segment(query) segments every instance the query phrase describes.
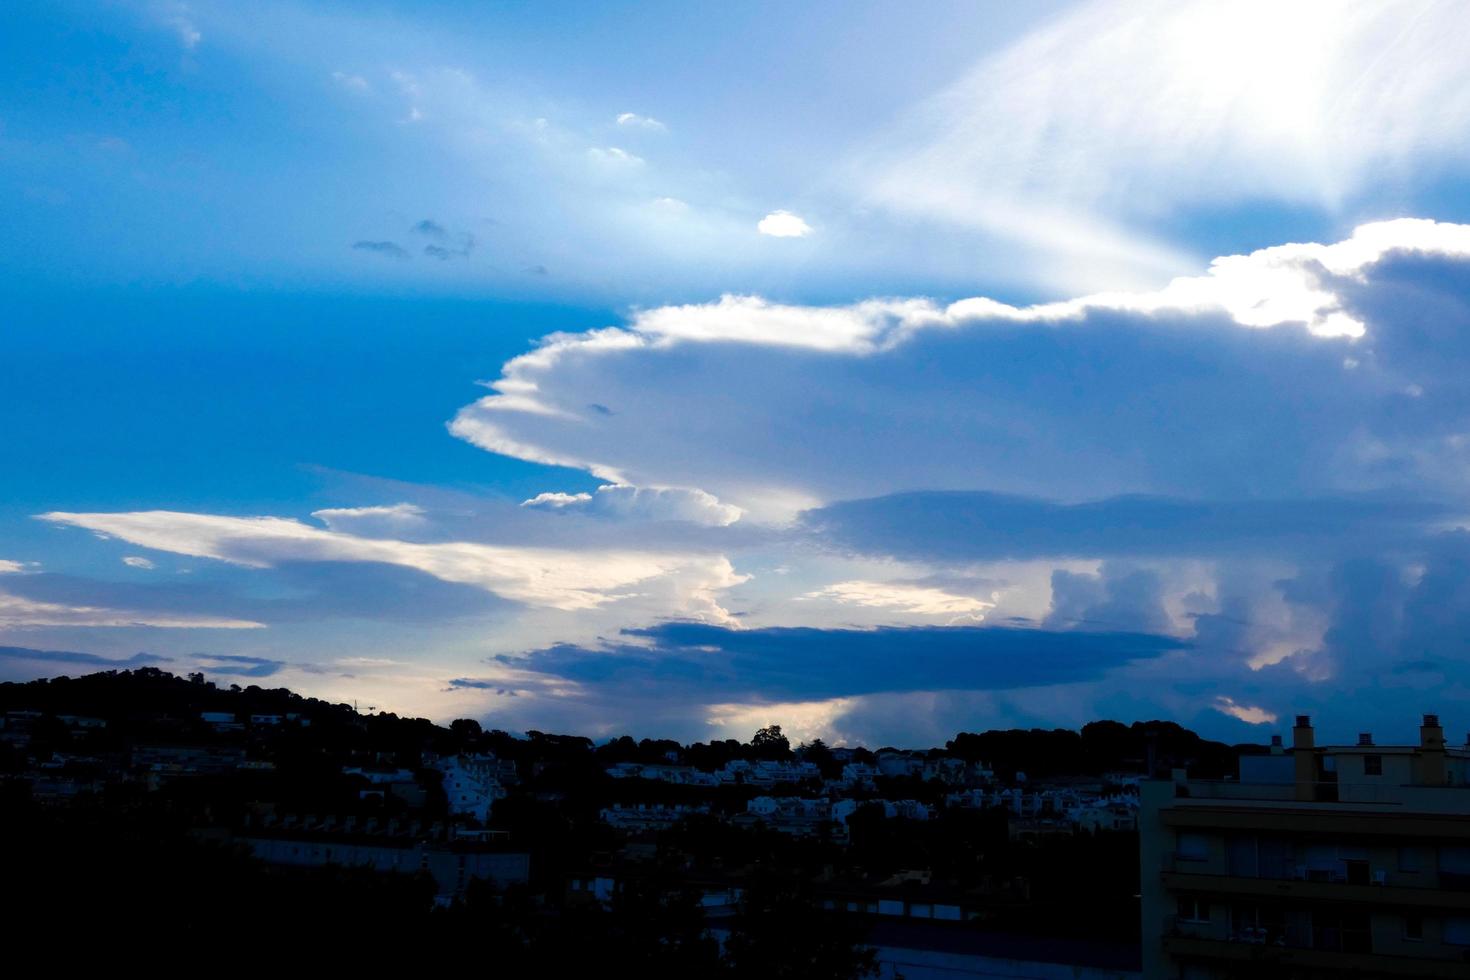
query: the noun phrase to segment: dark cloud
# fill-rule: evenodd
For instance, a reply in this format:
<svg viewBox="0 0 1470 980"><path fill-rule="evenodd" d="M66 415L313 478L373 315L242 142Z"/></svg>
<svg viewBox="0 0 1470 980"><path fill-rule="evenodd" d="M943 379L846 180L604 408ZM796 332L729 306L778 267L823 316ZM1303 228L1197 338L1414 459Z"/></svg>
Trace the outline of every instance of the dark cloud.
<svg viewBox="0 0 1470 980"><path fill-rule="evenodd" d="M604 650L561 644L517 657L497 657L501 663L602 689L699 699L703 703L726 700L811 700L889 692L956 690L998 690L1070 683L1100 677L1113 667L1187 648L1187 644L1166 636L1129 632L1055 631L1001 627L885 627L869 630L798 628L733 629L679 621L622 633L629 639Z"/></svg>
<svg viewBox="0 0 1470 980"><path fill-rule="evenodd" d="M204 671L216 675L258 678L271 676L285 667L285 662L263 658L239 655L200 655L200 665Z"/></svg>
<svg viewBox="0 0 1470 980"><path fill-rule="evenodd" d="M47 651L18 647L5 646L0 648L0 658L54 663L73 664L111 668L125 668L159 663L170 662L171 658L141 652L127 658L110 658L87 653L68 651Z"/></svg>
<svg viewBox="0 0 1470 980"><path fill-rule="evenodd" d="M28 599L72 605L97 605L156 613L189 613L279 624L343 618L414 623L446 623L457 619L487 615L509 608L514 604L477 587L443 581L419 570L384 563L287 561L276 564L269 573L277 586L277 596L259 596L260 570L213 565L185 581L139 582L111 581L50 573L8 577L6 590Z"/></svg>
<svg viewBox="0 0 1470 980"><path fill-rule="evenodd" d="M1451 513L1446 506L1394 496L1360 496L1291 500L1235 500L1207 501L1151 496L1123 496L1074 504L996 493L958 491L905 493L837 503L802 514L803 526L843 548L910 559L953 561L1114 556L1153 557L1272 553L1296 556L1398 542Z"/></svg>
<svg viewBox="0 0 1470 980"><path fill-rule="evenodd" d="M476 246L476 238L469 232L452 232L434 220L425 218L411 227L411 232L431 239L431 243L423 247L423 254L428 257L443 261L459 257L468 257Z"/></svg>
<svg viewBox="0 0 1470 980"><path fill-rule="evenodd" d="M512 697L517 696L517 692L504 686L503 682L470 678L456 678L449 681L446 690L481 690L494 691L497 695Z"/></svg>
<svg viewBox="0 0 1470 980"><path fill-rule="evenodd" d="M354 243L351 247L355 250L365 251L396 259L408 259L408 252L395 242L385 240L381 241L360 240Z"/></svg>
<svg viewBox="0 0 1470 980"><path fill-rule="evenodd" d="M1058 569L1051 574L1052 605L1043 625L1049 628L1066 629L1077 628L1152 632L1168 630L1171 622L1162 602L1164 580L1156 570L1105 563L1096 575Z"/></svg>

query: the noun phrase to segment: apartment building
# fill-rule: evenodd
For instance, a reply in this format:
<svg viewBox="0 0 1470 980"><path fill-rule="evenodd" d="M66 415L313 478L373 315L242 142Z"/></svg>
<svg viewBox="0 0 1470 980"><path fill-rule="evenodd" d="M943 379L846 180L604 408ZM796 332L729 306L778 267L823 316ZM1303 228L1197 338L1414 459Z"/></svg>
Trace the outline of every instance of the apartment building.
<svg viewBox="0 0 1470 980"><path fill-rule="evenodd" d="M1276 737L1269 755L1242 757L1238 780L1191 780L1183 770L1141 784L1140 831L1144 975L1159 980L1197 980L1249 976L1256 980L1342 976L1470 978L1470 746L1449 747L1437 715L1424 715L1417 746L1381 746L1366 732L1351 746L1317 746L1309 716L1297 716L1289 750Z"/></svg>

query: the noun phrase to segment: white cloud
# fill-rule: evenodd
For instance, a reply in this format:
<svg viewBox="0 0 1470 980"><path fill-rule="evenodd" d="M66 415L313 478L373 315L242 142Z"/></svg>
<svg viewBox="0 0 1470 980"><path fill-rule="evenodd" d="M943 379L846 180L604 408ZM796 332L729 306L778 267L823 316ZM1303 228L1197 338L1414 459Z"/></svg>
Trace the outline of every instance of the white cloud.
<svg viewBox="0 0 1470 980"><path fill-rule="evenodd" d="M592 494L583 492L574 494L569 494L562 492L543 492L522 502L521 506L525 507L558 510L566 509L589 503L592 499Z"/></svg>
<svg viewBox="0 0 1470 980"><path fill-rule="evenodd" d="M405 532L423 528L428 522L421 507L410 503L400 503L395 505L351 508L328 508L312 512L312 516L319 520L331 530L379 536Z"/></svg>
<svg viewBox="0 0 1470 980"><path fill-rule="evenodd" d="M202 40L202 34L194 22L192 12L187 4L179 2L163 2L155 5L155 11L160 23L173 31L184 48L192 51Z"/></svg>
<svg viewBox="0 0 1470 980"><path fill-rule="evenodd" d="M265 625L258 622L222 617L161 612L123 610L96 606L72 605L31 600L0 591L0 627L28 628L35 627L139 627L193 629L261 629Z"/></svg>
<svg viewBox="0 0 1470 980"><path fill-rule="evenodd" d="M246 518L161 511L104 514L50 513L38 516L45 521L84 528L147 548L261 568L285 561L376 562L410 567L445 581L474 586L518 602L562 610L583 610L637 595L661 579L678 579L690 584L681 594L681 613L721 620L728 617L717 601L717 593L743 581L724 556L629 551L567 550L507 547L465 542L420 543L359 536L315 528L295 520L276 517Z"/></svg>
<svg viewBox="0 0 1470 980"><path fill-rule="evenodd" d="M942 589L910 584L854 580L836 583L807 594L801 598L833 601L837 603L882 608L920 616L946 617L952 620L980 621L984 619L984 614L995 606L995 602L947 592Z"/></svg>
<svg viewBox="0 0 1470 980"><path fill-rule="evenodd" d="M520 458L582 468L614 484L695 487L765 518L831 500L921 487L996 490L1073 498L1145 492L1214 495L1226 486L1276 494L1370 489L1387 485L1397 466L1437 483L1470 477L1465 441L1437 443L1424 425L1414 438L1388 420L1409 384L1419 385L1426 412L1449 379L1429 375L1451 370L1447 346L1434 363L1407 361L1392 332L1413 329L1364 299L1380 287L1374 270L1390 254L1470 260L1470 226L1404 219L1361 226L1343 242L1290 244L1215 260L1204 274L1177 279L1155 292L1113 292L1020 308L981 296L941 306L927 299L874 299L839 307L795 306L749 297L638 311L626 327L548 336L535 350L507 362L492 394L459 411L449 430L483 448ZM1297 446L1296 455L1240 445L1241 428L1270 424ZM1313 337L1289 329L1243 343L1238 334L1300 323ZM1094 358L1080 374L1042 369L1044 358L1071 365ZM1201 357L1216 361L1211 373L1199 375ZM1436 415L1436 428L1454 429L1449 416Z"/></svg>
<svg viewBox="0 0 1470 980"><path fill-rule="evenodd" d="M356 94L365 94L371 91L371 85L366 78L360 75L347 73L340 71L334 71L331 76L336 84L343 89Z"/></svg>
<svg viewBox="0 0 1470 980"><path fill-rule="evenodd" d="M757 223L757 229L761 235L784 238L793 237L804 237L812 233L813 229L800 217L786 210L777 210L767 214Z"/></svg>
<svg viewBox="0 0 1470 980"><path fill-rule="evenodd" d="M1278 715L1263 708L1237 703L1232 698L1225 696L1218 696L1212 706L1215 710L1249 724L1257 725L1277 722Z"/></svg>
<svg viewBox="0 0 1470 980"><path fill-rule="evenodd" d="M853 698L836 698L827 700L800 702L778 702L751 704L730 703L709 705L706 709L706 723L716 730L712 737L748 739L752 733L762 727L778 724L793 745L819 738L829 742L841 742L841 735L834 726L861 699Z"/></svg>
<svg viewBox="0 0 1470 980"><path fill-rule="evenodd" d="M596 164L613 168L623 168L642 167L645 162L642 158L623 149L615 147L593 147L588 150L588 155Z"/></svg>
<svg viewBox="0 0 1470 980"><path fill-rule="evenodd" d="M121 559L124 564L130 567L140 569L152 569L156 567L153 561L141 556L126 556Z"/></svg>
<svg viewBox="0 0 1470 980"><path fill-rule="evenodd" d="M1333 208L1354 195L1470 154L1470 92L1463 83L1463 52L1470 48L1470 22L1456 4L1217 3L1136 1L1086 4L978 64L970 73L903 119L851 164L850 172L866 201L908 215L981 229L1081 261L1123 262L1152 276L1177 271L1184 258L1139 230L1179 209L1269 199Z"/></svg>
<svg viewBox="0 0 1470 980"><path fill-rule="evenodd" d="M578 511L594 515L629 520L684 521L711 526L727 526L739 520L742 513L740 508L722 503L712 495L698 489L637 487L626 485L609 484L598 487L597 494L546 492L524 501L522 507L566 511Z"/></svg>
<svg viewBox="0 0 1470 980"><path fill-rule="evenodd" d="M665 131L667 128L664 123L654 118L630 112L625 112L618 115L616 119L617 125L627 128L654 131Z"/></svg>
<svg viewBox="0 0 1470 980"><path fill-rule="evenodd" d="M18 574L26 571L27 565L23 562L12 560L0 559L0 574Z"/></svg>

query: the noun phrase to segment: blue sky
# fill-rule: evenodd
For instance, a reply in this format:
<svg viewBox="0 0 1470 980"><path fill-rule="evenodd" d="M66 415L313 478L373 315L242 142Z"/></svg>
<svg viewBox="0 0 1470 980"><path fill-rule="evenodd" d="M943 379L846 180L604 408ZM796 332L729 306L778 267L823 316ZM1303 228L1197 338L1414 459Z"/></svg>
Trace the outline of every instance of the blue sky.
<svg viewBox="0 0 1470 980"><path fill-rule="evenodd" d="M1418 711L1470 709L1470 534L1463 526L1470 469L1470 91L1460 66L1470 21L1458 4L807 4L224 4L164 2L35 5L5 13L0 66L0 677L24 678L114 662L153 662L445 719L469 715L499 726L708 739L774 722L830 740L930 744L962 729L1170 717L1225 739L1261 738L1294 712L1312 711L1331 732L1407 733Z"/></svg>

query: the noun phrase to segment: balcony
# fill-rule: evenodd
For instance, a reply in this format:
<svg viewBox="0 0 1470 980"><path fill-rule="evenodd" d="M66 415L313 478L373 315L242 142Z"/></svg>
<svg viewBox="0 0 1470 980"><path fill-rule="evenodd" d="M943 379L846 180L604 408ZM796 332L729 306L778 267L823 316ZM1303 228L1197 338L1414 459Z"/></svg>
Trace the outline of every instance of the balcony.
<svg viewBox="0 0 1470 980"><path fill-rule="evenodd" d="M1324 929L1300 932L1290 930L1243 930L1234 937L1223 939L1188 934L1183 927L1163 936L1163 951L1170 956L1238 964L1236 971L1246 964L1277 967L1292 967L1384 977L1412 977L1463 980L1470 966L1463 956L1444 959L1395 956L1372 953L1369 936L1361 931Z"/></svg>
<svg viewBox="0 0 1470 980"><path fill-rule="evenodd" d="M1382 883L1361 883L1350 881L1345 874L1303 875L1296 877L1279 878L1205 873L1189 868L1189 862L1175 861L1165 863L1161 877L1164 888L1172 892L1191 892L1209 895L1372 904L1383 907L1431 907L1447 910L1470 910L1470 891L1450 888L1442 880L1440 888L1401 886Z"/></svg>

